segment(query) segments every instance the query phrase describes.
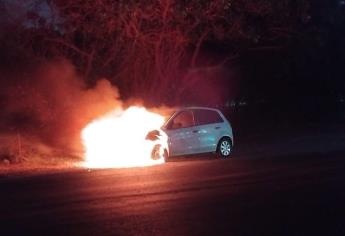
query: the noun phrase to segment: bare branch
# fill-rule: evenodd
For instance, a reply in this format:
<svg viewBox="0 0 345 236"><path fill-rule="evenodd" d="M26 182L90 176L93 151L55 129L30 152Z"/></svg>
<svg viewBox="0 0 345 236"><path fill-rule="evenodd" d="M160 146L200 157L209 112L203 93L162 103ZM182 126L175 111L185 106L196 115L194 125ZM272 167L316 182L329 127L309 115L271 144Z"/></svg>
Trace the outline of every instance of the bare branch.
<svg viewBox="0 0 345 236"><path fill-rule="evenodd" d="M44 40L60 44L68 48L73 50L83 56L84 56L88 57L89 55L89 54L83 51L74 45L65 41L65 40L53 38L48 38Z"/></svg>

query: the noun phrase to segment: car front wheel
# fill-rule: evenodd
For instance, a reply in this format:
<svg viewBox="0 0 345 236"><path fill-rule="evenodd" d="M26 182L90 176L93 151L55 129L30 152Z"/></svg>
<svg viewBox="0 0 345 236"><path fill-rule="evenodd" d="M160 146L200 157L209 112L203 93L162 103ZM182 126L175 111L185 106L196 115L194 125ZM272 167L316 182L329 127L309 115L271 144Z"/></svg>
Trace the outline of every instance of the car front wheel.
<svg viewBox="0 0 345 236"><path fill-rule="evenodd" d="M168 154L166 150L160 145L155 145L151 153L151 159L155 160L159 160L163 157L166 162L168 158Z"/></svg>

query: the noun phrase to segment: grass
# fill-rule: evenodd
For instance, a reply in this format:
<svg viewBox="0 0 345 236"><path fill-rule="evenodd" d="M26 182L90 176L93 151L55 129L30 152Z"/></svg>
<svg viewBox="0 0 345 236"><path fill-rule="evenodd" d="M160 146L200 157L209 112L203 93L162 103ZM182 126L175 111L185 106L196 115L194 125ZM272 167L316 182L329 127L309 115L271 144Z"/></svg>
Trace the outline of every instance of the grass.
<svg viewBox="0 0 345 236"><path fill-rule="evenodd" d="M0 134L0 175L23 174L23 173L42 172L70 168L74 168L76 163L80 162L81 158L77 156L55 148L49 147L33 137L26 136L18 134Z"/></svg>

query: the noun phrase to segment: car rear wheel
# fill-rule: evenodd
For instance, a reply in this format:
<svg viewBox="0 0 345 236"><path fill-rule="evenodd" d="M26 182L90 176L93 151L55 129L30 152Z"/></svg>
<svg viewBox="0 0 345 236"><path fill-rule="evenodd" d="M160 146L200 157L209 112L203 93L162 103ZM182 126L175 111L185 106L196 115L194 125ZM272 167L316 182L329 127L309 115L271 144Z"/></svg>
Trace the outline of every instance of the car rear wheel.
<svg viewBox="0 0 345 236"><path fill-rule="evenodd" d="M226 158L230 157L230 155L232 151L232 143L230 138L226 137L223 137L219 142L217 148L217 154L222 158Z"/></svg>

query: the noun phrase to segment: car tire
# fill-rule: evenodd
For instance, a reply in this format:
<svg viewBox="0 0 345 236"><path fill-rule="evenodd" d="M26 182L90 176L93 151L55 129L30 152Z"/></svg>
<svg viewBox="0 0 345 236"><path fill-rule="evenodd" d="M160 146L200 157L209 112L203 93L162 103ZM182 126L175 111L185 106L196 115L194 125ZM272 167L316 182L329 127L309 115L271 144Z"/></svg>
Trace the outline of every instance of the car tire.
<svg viewBox="0 0 345 236"><path fill-rule="evenodd" d="M158 144L154 146L151 153L151 159L156 160L160 160L158 159L164 158L165 161L167 161L168 157L168 153L166 149L162 150L162 146Z"/></svg>
<svg viewBox="0 0 345 236"><path fill-rule="evenodd" d="M227 158L231 157L232 149L232 144L231 139L227 137L223 137L219 142L217 146L217 155L221 158Z"/></svg>

